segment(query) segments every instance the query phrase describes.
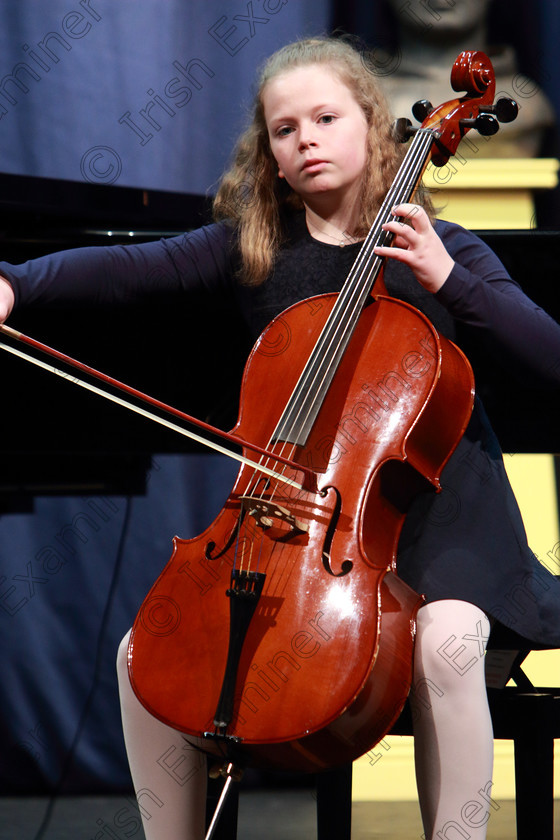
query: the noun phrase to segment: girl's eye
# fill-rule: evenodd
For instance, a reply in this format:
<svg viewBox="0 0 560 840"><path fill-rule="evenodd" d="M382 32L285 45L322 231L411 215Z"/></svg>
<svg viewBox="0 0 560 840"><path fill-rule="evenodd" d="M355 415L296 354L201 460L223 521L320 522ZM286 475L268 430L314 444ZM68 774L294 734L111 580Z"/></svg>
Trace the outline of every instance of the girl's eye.
<svg viewBox="0 0 560 840"><path fill-rule="evenodd" d="M289 135L293 130L290 126L283 126L276 130L276 135L281 137Z"/></svg>
<svg viewBox="0 0 560 840"><path fill-rule="evenodd" d="M324 124L330 124L335 121L333 120L335 119L334 115L327 114L320 117L320 121Z"/></svg>

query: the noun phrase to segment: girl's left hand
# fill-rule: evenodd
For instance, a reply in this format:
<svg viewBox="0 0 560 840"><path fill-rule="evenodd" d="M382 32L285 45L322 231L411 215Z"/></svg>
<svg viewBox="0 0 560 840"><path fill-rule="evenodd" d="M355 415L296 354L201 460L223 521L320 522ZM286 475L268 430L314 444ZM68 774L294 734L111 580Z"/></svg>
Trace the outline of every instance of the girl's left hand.
<svg viewBox="0 0 560 840"><path fill-rule="evenodd" d="M392 208L392 215L403 217L404 221L394 220L383 225L383 229L394 234L393 245L389 247L376 247L374 250L377 255L394 259L404 263L412 269L417 279L428 291L435 293L441 288L454 266L454 261L445 248L441 240L435 231L428 216L423 208L417 205L406 203Z"/></svg>

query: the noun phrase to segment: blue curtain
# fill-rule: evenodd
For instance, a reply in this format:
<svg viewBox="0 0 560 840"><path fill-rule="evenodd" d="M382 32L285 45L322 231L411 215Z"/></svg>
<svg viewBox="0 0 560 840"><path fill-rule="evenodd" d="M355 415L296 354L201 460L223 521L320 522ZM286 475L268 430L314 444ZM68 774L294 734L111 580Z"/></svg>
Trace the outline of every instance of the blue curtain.
<svg viewBox="0 0 560 840"><path fill-rule="evenodd" d="M560 84L558 78L558 37L560 33L560 5L554 0L542 0L537 4L540 47L537 51L536 60L534 66L536 76L554 105L558 120L560 118Z"/></svg>
<svg viewBox="0 0 560 840"><path fill-rule="evenodd" d="M251 100L255 67L276 48L298 37L328 30L328 3L309 0L97 0L6 0L0 5L0 172L198 194L206 194L222 171ZM172 535L187 537L200 533L218 512L233 482L235 468L215 456L154 456L146 494L133 497L35 497L32 512L4 514L0 520L0 621L4 653L0 695L1 734L0 783L2 793L109 791L125 790L130 784L121 732L114 663L118 642L130 625L147 590L171 554ZM3 434L8 435L9 413L5 406Z"/></svg>
<svg viewBox="0 0 560 840"><path fill-rule="evenodd" d="M154 455L145 495L130 497L89 496L61 498L35 497L33 513L11 513L0 518L0 630L3 641L3 667L0 685L0 723L3 747L0 762L0 785L3 793L120 791L127 789L130 783L121 730L115 668L116 648L132 622L147 591L171 556L173 535L188 537L201 533L219 511L233 483L236 468L222 456L190 455Z"/></svg>
<svg viewBox="0 0 560 840"><path fill-rule="evenodd" d="M297 37L329 29L328 0L236 0L230 3L225 0L118 0L4 0L0 7L0 172L12 173L204 194L221 174L251 98L255 68L276 48Z"/></svg>

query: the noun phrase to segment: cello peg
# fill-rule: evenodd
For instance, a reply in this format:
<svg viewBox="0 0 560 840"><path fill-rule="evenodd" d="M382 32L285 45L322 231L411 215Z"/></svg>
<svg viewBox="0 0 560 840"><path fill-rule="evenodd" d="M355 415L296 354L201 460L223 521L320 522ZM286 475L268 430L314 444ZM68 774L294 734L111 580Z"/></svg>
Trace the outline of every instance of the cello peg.
<svg viewBox="0 0 560 840"><path fill-rule="evenodd" d="M499 129L499 123L497 118L492 114L487 114L483 113L478 115L475 121L475 129L483 136L493 136Z"/></svg>
<svg viewBox="0 0 560 840"><path fill-rule="evenodd" d="M517 102L515 100L504 97L498 100L494 105L487 108L481 108L480 112L490 113L496 116L500 123L506 123L511 122L516 119L519 109Z"/></svg>
<svg viewBox="0 0 560 840"><path fill-rule="evenodd" d="M417 130L417 128L413 127L411 121L405 117L395 120L392 126L393 135L396 141L400 143L406 142Z"/></svg>
<svg viewBox="0 0 560 840"><path fill-rule="evenodd" d="M497 117L490 113L484 112L479 114L476 118L468 119L462 119L458 122L465 128L474 128L483 136L493 136L499 129L499 123Z"/></svg>
<svg viewBox="0 0 560 840"><path fill-rule="evenodd" d="M416 102L412 108L412 113L416 120L422 123L431 112L433 109L432 103L425 99Z"/></svg>
<svg viewBox="0 0 560 840"><path fill-rule="evenodd" d="M499 121L503 123L511 122L516 119L519 109L518 103L515 100L507 98L502 98L495 104L496 111L496 115Z"/></svg>

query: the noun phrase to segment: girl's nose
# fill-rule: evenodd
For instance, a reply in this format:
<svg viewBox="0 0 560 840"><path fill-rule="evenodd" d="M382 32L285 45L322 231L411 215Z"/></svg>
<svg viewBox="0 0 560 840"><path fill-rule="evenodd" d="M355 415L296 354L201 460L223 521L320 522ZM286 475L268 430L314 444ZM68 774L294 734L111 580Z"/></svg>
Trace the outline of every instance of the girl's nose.
<svg viewBox="0 0 560 840"><path fill-rule="evenodd" d="M301 135L299 145L299 150L304 151L308 148L316 146L316 142L313 137L311 132L307 131Z"/></svg>

